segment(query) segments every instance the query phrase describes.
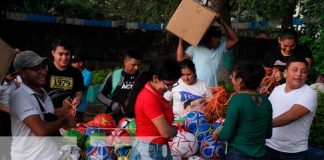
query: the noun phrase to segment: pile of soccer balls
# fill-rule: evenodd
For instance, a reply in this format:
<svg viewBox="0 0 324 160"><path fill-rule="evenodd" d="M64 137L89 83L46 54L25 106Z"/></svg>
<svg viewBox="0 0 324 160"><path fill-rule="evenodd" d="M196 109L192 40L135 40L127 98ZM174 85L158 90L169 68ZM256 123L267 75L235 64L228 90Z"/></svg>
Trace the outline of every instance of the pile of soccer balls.
<svg viewBox="0 0 324 160"><path fill-rule="evenodd" d="M178 133L169 143L170 148L173 159L178 159L180 160L184 158L193 159L220 159L224 158L225 152L225 144L221 141L216 141L212 140L212 134L215 129L220 129L222 126L225 120L221 118L217 120L212 124L207 123L205 115L199 111L191 111L183 118L182 122L177 121L177 125L180 127Z"/></svg>
<svg viewBox="0 0 324 160"><path fill-rule="evenodd" d="M91 121L87 123L83 124L77 124L76 128L71 129L67 131L63 134L65 140L69 140L73 137L76 138L76 146L73 147L75 151L79 151L80 155L78 159L87 159L91 160L104 159L124 159L129 157L132 143L132 139L131 136L135 136L136 125L134 119L126 118L122 118L119 122L117 126L112 116L108 114L99 114Z"/></svg>

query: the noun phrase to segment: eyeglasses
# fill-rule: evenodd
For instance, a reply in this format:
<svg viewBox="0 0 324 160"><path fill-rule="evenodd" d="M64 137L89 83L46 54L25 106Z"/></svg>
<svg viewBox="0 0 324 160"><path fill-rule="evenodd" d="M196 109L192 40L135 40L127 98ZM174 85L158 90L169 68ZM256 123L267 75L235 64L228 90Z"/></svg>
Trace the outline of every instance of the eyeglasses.
<svg viewBox="0 0 324 160"><path fill-rule="evenodd" d="M27 67L23 69L26 70L31 70L36 72L45 71L43 70L48 71L48 65L46 63L42 63L38 65L33 67Z"/></svg>
<svg viewBox="0 0 324 160"><path fill-rule="evenodd" d="M296 45L290 46L288 46L280 44L281 50L287 50L288 48L291 49L291 50L296 48Z"/></svg>
<svg viewBox="0 0 324 160"><path fill-rule="evenodd" d="M173 88L179 85L179 83L178 82L171 84L169 84L165 83L162 79L162 83L163 83L165 88L169 91L173 89L171 88Z"/></svg>

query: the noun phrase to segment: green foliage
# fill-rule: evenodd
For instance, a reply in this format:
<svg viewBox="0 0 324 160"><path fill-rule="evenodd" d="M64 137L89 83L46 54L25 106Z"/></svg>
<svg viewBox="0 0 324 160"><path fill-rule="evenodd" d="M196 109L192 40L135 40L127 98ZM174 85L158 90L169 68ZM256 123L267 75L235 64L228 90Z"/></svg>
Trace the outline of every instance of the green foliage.
<svg viewBox="0 0 324 160"><path fill-rule="evenodd" d="M324 110L324 93L318 92L318 101L316 114L310 131L309 145L314 147L323 148L324 148Z"/></svg>
<svg viewBox="0 0 324 160"><path fill-rule="evenodd" d="M108 69L103 69L101 70L97 70L92 72L92 74L93 78L92 83L91 85L102 84L107 76L109 74L114 70Z"/></svg>

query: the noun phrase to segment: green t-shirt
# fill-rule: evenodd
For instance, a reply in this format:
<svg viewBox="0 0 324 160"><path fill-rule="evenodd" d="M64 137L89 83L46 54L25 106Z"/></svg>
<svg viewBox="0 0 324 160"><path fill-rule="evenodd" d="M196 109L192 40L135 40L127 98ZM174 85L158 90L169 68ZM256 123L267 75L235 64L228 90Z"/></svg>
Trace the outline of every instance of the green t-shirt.
<svg viewBox="0 0 324 160"><path fill-rule="evenodd" d="M224 126L219 134L219 138L224 141L227 141L230 147L234 147L245 153L250 156L255 157L260 157L266 154L265 145L265 139L270 138L272 134L272 106L270 102L266 96L262 95L253 95L245 93L238 93L231 98L226 114L226 120ZM256 103L259 102L259 105Z"/></svg>

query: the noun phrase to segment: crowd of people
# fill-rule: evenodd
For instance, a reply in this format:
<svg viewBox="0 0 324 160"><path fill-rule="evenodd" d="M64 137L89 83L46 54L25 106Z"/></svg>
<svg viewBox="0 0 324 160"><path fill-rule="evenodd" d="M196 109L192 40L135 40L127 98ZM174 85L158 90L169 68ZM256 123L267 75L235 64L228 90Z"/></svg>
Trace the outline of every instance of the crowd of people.
<svg viewBox="0 0 324 160"><path fill-rule="evenodd" d="M275 51L266 53L262 64L256 64L252 62L242 62L233 69L231 79L236 93L229 101L225 123L221 130L215 130L212 135L214 140L220 140L228 142L228 150L226 158L230 160L259 159L279 160L284 159L307 159L308 139L311 125L314 118L317 106L317 95L306 83L312 61L311 53L304 47L297 44L298 40L296 32L290 28L281 33L278 40L279 44ZM209 87L215 87L219 84L217 76L222 58L227 51L238 43L239 38L230 26L223 19L218 19L220 26L211 26L198 47L190 46L184 51L183 41L180 37L175 58L169 57L163 57L152 61L146 70L140 71L142 57L140 52L136 50L130 50L126 52L123 61L123 67L114 71L107 76L96 97L106 107L104 112L111 114L117 122L123 117L134 118L136 123L136 139L129 159L172 159L168 141L177 134L178 128L172 125L174 118L186 116L184 106L186 102L209 97L210 93ZM58 149L47 136L60 136L59 129L63 127L74 127L77 122L84 122L83 116L87 109L86 94L92 79L91 73L86 67L85 58L78 55L72 55L71 43L63 37L53 41L52 48L53 61L39 55L33 51L20 51L15 57L13 63L14 71L9 72L1 85L0 104L0 136L12 136L11 151L11 159L59 159ZM264 76L273 68L277 68L281 72L277 75L278 86L271 92L269 96L259 93L258 89ZM45 138L26 139L35 136L40 136ZM222 28L227 36L222 41L223 33ZM149 152L142 152L145 147Z"/></svg>

